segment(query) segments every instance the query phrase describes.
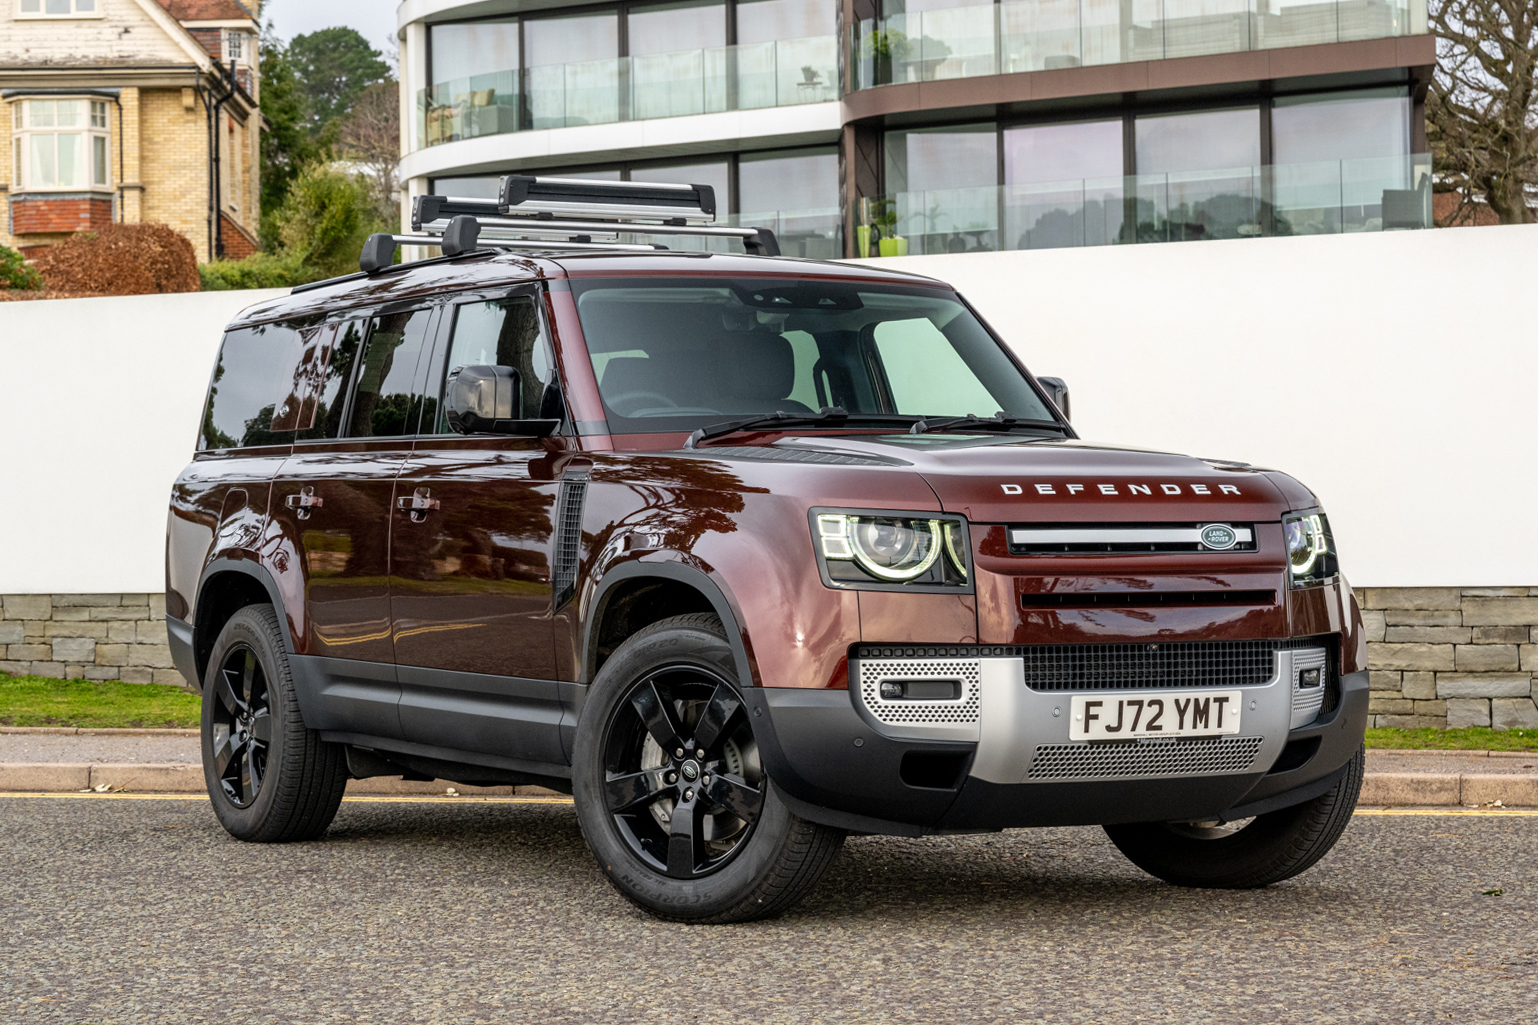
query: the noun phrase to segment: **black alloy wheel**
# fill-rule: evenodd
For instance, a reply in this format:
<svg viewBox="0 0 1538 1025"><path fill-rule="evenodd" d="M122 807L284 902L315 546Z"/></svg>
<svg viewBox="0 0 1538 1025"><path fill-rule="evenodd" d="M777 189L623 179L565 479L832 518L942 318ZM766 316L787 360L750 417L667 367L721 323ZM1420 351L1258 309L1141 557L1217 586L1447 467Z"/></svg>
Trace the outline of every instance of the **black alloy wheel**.
<svg viewBox="0 0 1538 1025"><path fill-rule="evenodd" d="M640 678L614 706L604 732L603 750L605 807L626 847L643 863L672 879L691 880L714 873L730 862L747 843L762 813L766 782L741 699L728 683L698 666L674 665L657 668Z"/></svg>
<svg viewBox="0 0 1538 1025"><path fill-rule="evenodd" d="M213 753L215 774L226 798L237 808L248 808L256 801L266 777L269 751L272 743L273 729L268 683L260 660L252 647L238 643L228 651L214 680L216 703L213 713Z"/></svg>
<svg viewBox="0 0 1538 1025"><path fill-rule="evenodd" d="M315 839L322 835L338 810L348 777L345 746L323 740L319 732L307 728L301 713L283 627L273 606L262 604L242 607L223 625L210 650L202 687L201 744L204 774L212 808L221 825L236 839L255 842L289 842Z"/></svg>

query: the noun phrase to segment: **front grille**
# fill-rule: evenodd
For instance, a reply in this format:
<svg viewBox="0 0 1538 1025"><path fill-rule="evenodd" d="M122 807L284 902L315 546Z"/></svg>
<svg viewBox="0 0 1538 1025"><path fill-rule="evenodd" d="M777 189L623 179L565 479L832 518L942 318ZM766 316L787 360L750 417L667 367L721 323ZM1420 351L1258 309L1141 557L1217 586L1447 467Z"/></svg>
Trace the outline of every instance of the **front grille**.
<svg viewBox="0 0 1538 1025"><path fill-rule="evenodd" d="M1012 525L1008 530L1009 552L1015 555L1181 553L1257 552L1255 524L1205 523L1065 524L1032 524ZM1217 525L1230 527L1234 541L1221 548L1215 548L1202 541L1202 528Z"/></svg>
<svg viewBox="0 0 1538 1025"><path fill-rule="evenodd" d="M1020 596L1022 607L1027 610L1037 609L1124 607L1270 606L1276 604L1276 592L1272 590L1204 590L1200 591L1107 591L1024 593Z"/></svg>
<svg viewBox="0 0 1538 1025"><path fill-rule="evenodd" d="M1243 772L1251 768L1265 739L1256 735L1213 738L1159 740L1109 744L1061 744L1037 746L1027 775L1029 780L1053 780L1163 777Z"/></svg>
<svg viewBox="0 0 1538 1025"><path fill-rule="evenodd" d="M1028 687L1041 691L1087 691L1187 687L1228 687L1266 684L1274 674L1275 652L1294 643L1284 640L1249 640L1152 643L1075 644L1023 646L1019 649L1024 660L1024 679Z"/></svg>

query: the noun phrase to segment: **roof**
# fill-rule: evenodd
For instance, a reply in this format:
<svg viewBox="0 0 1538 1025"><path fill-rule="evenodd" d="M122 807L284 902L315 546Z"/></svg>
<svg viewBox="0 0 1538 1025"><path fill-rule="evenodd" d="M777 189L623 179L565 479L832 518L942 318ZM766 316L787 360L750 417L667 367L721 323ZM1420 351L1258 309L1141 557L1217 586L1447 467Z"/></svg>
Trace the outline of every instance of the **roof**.
<svg viewBox="0 0 1538 1025"><path fill-rule="evenodd" d="M158 0L161 6L175 19L182 22L228 20L255 20L255 15L236 0Z"/></svg>
<svg viewBox="0 0 1538 1025"><path fill-rule="evenodd" d="M426 298L454 291L505 287L536 280L615 275L736 277L741 276L811 277L948 288L943 283L917 275L844 263L699 252L597 252L541 254L479 252L460 257L428 259L367 276L360 274L334 279L292 295L249 307L236 318L232 327Z"/></svg>

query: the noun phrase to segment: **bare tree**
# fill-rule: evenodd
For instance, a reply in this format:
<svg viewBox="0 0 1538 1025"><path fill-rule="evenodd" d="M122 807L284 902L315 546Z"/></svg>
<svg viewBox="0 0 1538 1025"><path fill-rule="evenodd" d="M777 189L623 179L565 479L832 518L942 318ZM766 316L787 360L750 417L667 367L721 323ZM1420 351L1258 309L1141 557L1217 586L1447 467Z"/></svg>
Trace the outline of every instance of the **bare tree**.
<svg viewBox="0 0 1538 1025"><path fill-rule="evenodd" d="M1433 148L1438 176L1459 193L1462 201L1450 220L1462 218L1476 201L1483 201L1503 224L1538 222L1538 74L1538 0L1431 0L1430 27L1437 36L1438 66L1427 103L1428 135Z"/></svg>
<svg viewBox="0 0 1538 1025"><path fill-rule="evenodd" d="M341 158L355 165L368 184L371 199L381 221L393 223L399 219L397 167L401 152L399 87L396 82L386 81L369 86L360 95L349 111L341 117L338 143Z"/></svg>

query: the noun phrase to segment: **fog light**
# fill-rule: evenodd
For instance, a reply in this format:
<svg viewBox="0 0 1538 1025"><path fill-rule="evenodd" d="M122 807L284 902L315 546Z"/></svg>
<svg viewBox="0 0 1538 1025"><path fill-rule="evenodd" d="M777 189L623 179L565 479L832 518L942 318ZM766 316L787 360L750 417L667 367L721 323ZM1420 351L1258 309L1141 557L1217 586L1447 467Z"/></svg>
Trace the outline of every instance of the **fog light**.
<svg viewBox="0 0 1538 1025"><path fill-rule="evenodd" d="M1322 681L1322 672L1320 668L1302 669L1299 674L1298 685L1299 689L1316 687L1320 686Z"/></svg>
<svg viewBox="0 0 1538 1025"><path fill-rule="evenodd" d="M883 700L898 700L904 697L904 689L902 684L898 682L888 681L883 681L880 685L880 695Z"/></svg>

